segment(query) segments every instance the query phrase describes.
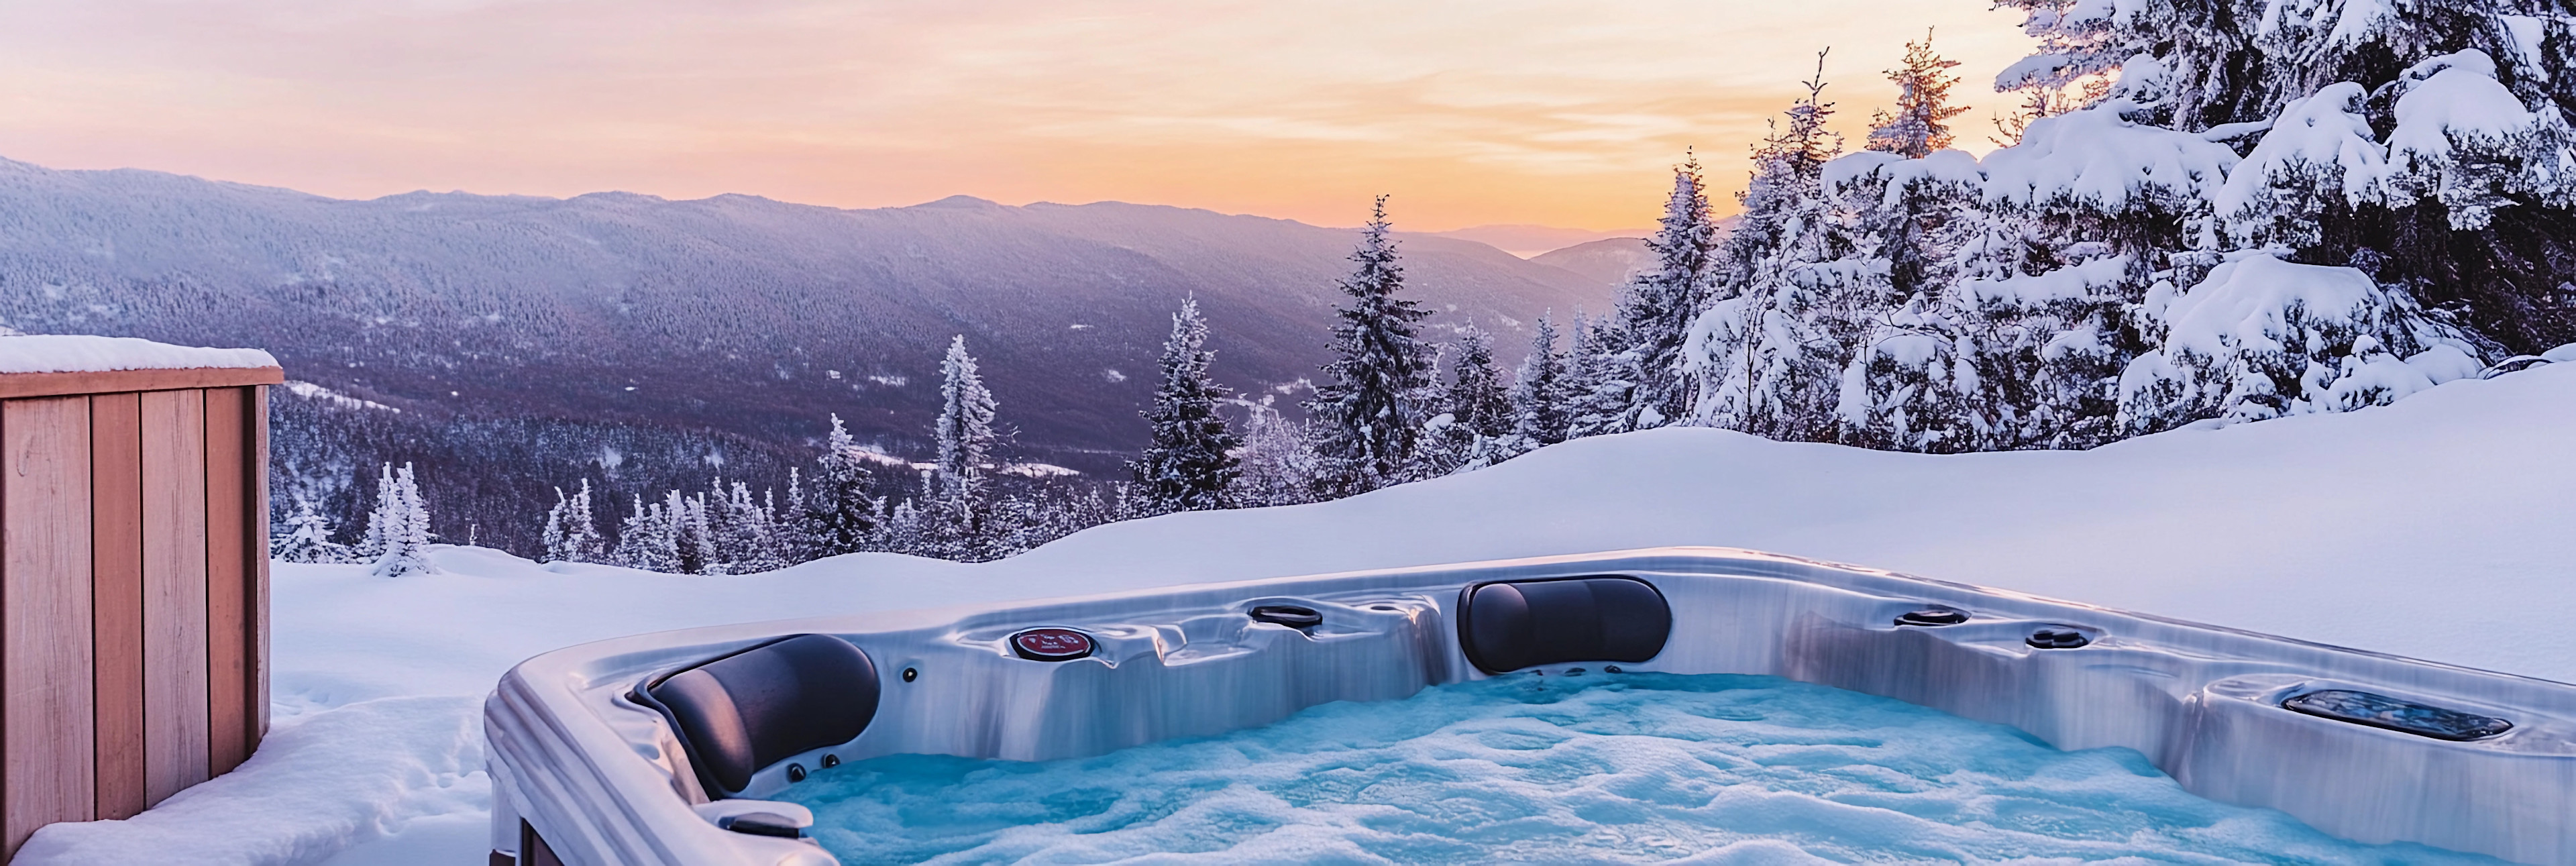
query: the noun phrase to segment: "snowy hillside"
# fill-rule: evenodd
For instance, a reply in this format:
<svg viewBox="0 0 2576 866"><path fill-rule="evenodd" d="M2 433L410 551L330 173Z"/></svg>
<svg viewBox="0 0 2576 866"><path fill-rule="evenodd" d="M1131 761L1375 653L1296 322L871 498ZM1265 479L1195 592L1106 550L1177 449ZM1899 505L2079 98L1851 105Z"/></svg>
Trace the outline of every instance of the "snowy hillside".
<svg viewBox="0 0 2576 866"><path fill-rule="evenodd" d="M481 549L440 548L443 574L379 580L360 566L279 566L275 579L278 730L249 765L132 821L48 827L29 846L33 863L130 863L185 855L237 863L469 863L484 843L478 699L518 659L566 644L644 631L862 609L914 608L1330 571L1679 544L1739 546L1841 561L2557 680L2576 680L2576 642L2562 621L2576 603L2575 463L2565 459L2566 430L2576 429L2576 364L2554 364L2489 380L2455 381L2384 408L2156 434L2089 451L1927 455L1775 442L1712 429L1670 429L1575 440L1493 468L1312 506L1183 514L1104 526L1007 560L973 566L881 554L848 555L753 577L681 577L586 565L541 566Z"/></svg>

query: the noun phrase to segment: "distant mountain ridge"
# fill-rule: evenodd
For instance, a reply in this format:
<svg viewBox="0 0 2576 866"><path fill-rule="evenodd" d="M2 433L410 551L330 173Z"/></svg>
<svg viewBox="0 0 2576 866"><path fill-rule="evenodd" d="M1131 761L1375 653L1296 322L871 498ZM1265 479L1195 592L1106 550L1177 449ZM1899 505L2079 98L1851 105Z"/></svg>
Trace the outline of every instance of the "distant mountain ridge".
<svg viewBox="0 0 2576 866"><path fill-rule="evenodd" d="M1623 237L1588 242L1550 251L1530 258L1531 262L1552 266L1575 273L1599 284L1617 286L1654 267L1657 259L1644 239Z"/></svg>
<svg viewBox="0 0 2576 866"><path fill-rule="evenodd" d="M1496 224L1432 233L1438 236L1484 243L1525 259L1534 259L1545 253L1596 242L1625 238L1641 239L1652 233L1650 229L1627 229L1602 231L1524 224Z"/></svg>
<svg viewBox="0 0 2576 866"><path fill-rule="evenodd" d="M263 346L280 356L293 378L408 410L471 417L539 416L697 427L773 440L813 437L831 411L894 451L916 450L935 403L937 356L950 334L964 334L1032 458L1095 469L1139 443L1154 356L1180 298L1195 293L1212 324L1220 381L1256 392L1315 376L1356 232L1275 219L1121 203L1013 207L962 196L909 207L846 211L733 194L683 202L614 191L565 199L419 192L358 201L139 170L63 171L0 159L0 325L35 332L126 334L183 343ZM1508 335L1548 308L1608 309L1614 288L1595 277L1520 259L1483 244L1440 236L1401 236L1411 293L1433 312L1433 337L1468 322Z"/></svg>

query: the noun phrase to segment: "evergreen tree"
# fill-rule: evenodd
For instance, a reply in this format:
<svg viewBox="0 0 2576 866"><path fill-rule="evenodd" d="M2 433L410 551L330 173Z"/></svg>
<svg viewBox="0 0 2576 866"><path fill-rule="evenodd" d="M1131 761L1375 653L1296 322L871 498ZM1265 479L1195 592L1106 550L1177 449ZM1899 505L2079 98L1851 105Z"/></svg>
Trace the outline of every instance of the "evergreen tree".
<svg viewBox="0 0 2576 866"><path fill-rule="evenodd" d="M1377 197L1359 249L1350 257L1358 268L1339 285L1350 301L1340 310L1332 347L1336 358L1322 367L1328 378L1307 406L1320 427L1319 453L1327 460L1325 483L1336 494L1363 492L1393 483L1413 457L1427 412L1434 372L1430 350L1416 335L1415 323L1429 315L1410 299L1401 296L1402 270L1385 211L1385 196Z"/></svg>
<svg viewBox="0 0 2576 866"><path fill-rule="evenodd" d="M1129 464L1142 499L1158 512L1222 508L1224 492L1239 473L1237 458L1231 452L1243 444L1216 412L1216 404L1228 396L1228 391L1208 378L1213 353L1202 348L1208 330L1193 298L1188 298L1173 318L1173 327L1160 360L1161 381L1151 405L1140 413L1150 425L1152 440L1139 458Z"/></svg>
<svg viewBox="0 0 2576 866"><path fill-rule="evenodd" d="M353 552L356 561L372 563L381 559L386 551L388 538L397 529L386 521L400 509L398 490L390 463L384 463L381 468L374 505L367 514L367 527L359 544Z"/></svg>
<svg viewBox="0 0 2576 866"><path fill-rule="evenodd" d="M673 547L677 554L677 572L683 574L722 574L722 566L709 536L703 497L690 497L677 490L667 492L663 505L664 512L668 515Z"/></svg>
<svg viewBox="0 0 2576 866"><path fill-rule="evenodd" d="M560 487L555 488L557 503L550 508L541 538L544 549L540 562L599 562L604 553L602 538L595 525L589 480L583 479L576 495L567 498Z"/></svg>
<svg viewBox="0 0 2576 866"><path fill-rule="evenodd" d="M799 539L806 547L801 555L812 559L867 550L872 536L877 532L879 504L872 494L873 478L857 445L835 413L830 417L831 428L811 493L804 493L791 469L790 502L791 510L801 504Z"/></svg>
<svg viewBox="0 0 2576 866"><path fill-rule="evenodd" d="M2271 136L2297 141L2307 124L2276 123L2284 108L2347 83L2365 97L2347 102L2380 139L2346 152L2359 166L2373 149L2387 154L2389 175L2381 184L2353 183L2309 214L2287 214L2296 263L2332 266L2362 264L2379 285L2402 287L2427 310L2453 319L2488 354L2534 353L2576 338L2576 296L2566 263L2576 258L2576 173L2558 167L2575 158L2563 131L2576 111L2576 26L2563 5L2512 0L2422 0L2405 3L2264 2L2260 0L2176 0L2145 15L2121 5L2054 0L2009 0L1998 5L2026 9L2025 30L2041 39L2037 51L1997 81L2053 81L2088 72L2156 86L2128 94L2123 117L2215 139L2236 140L2269 127ZM2300 176L2294 160L2256 162L2266 183L2282 190L2315 190L2323 179ZM2408 94L2448 71L2454 80L2412 113L2398 106ZM2437 118L2470 103L2492 107L2449 129ZM2172 282L2189 287L2215 263L2199 263ZM2429 124L2401 131L2409 114ZM2334 122L2315 110L2300 120ZM2423 160L2402 155L2424 144ZM2500 110L2510 100L2524 115ZM2372 186L2388 197L2373 203Z"/></svg>
<svg viewBox="0 0 2576 866"><path fill-rule="evenodd" d="M569 500L559 486L554 491L558 500L549 510L539 538L544 549L538 561L546 563L564 561L565 531L566 513L569 508Z"/></svg>
<svg viewBox="0 0 2576 866"><path fill-rule="evenodd" d="M1229 489L1227 499L1238 507L1259 507L1300 504L1318 501L1323 459L1314 448L1315 436L1309 424L1288 418L1269 405L1265 402L1240 402L1249 411L1244 444L1234 452L1240 470Z"/></svg>
<svg viewBox="0 0 2576 866"><path fill-rule="evenodd" d="M937 492L925 498L918 512L915 548L909 552L929 557L968 562L985 561L996 557L991 552L1006 528L996 519L990 494L990 479L979 471L943 479L933 479Z"/></svg>
<svg viewBox="0 0 2576 866"><path fill-rule="evenodd" d="M962 335L954 339L943 362L942 410L935 424L938 456L919 526L926 555L961 561L989 560L988 547L994 540L988 530L988 481L983 470L989 465L996 439L992 425L998 405L981 380L975 359L967 353Z"/></svg>
<svg viewBox="0 0 2576 866"><path fill-rule="evenodd" d="M885 501L893 504L882 506L878 524L880 528L872 549L915 555L932 555L925 542L920 509L912 499L896 501L890 497Z"/></svg>
<svg viewBox="0 0 2576 866"><path fill-rule="evenodd" d="M1532 346L1518 369L1509 397L1516 416L1511 436L1525 443L1519 450L1525 450L1565 441L1570 420L1567 403L1566 358L1557 348L1557 332L1550 313L1544 313L1535 324Z"/></svg>
<svg viewBox="0 0 2576 866"><path fill-rule="evenodd" d="M1694 391L1682 377L1683 353L1692 321L1705 304L1718 238L1695 155L1686 155L1685 163L1675 168L1674 185L1656 234L1646 242L1658 260L1655 270L1640 274L1623 288L1617 311L1621 350L1634 354L1626 362L1637 370L1637 405L1628 411L1639 427L1650 427L1690 418Z"/></svg>
<svg viewBox="0 0 2576 866"><path fill-rule="evenodd" d="M647 504L637 495L633 501L633 510L621 525L617 550L613 558L617 565L650 572L675 573L680 570L680 553L671 517L660 503Z"/></svg>
<svg viewBox="0 0 2576 866"><path fill-rule="evenodd" d="M1899 95L1895 112L1877 111L1867 139L1867 149L1898 154L1916 160L1951 146L1954 138L1947 122L1968 109L1949 104L1949 91L1959 80L1947 71L1962 64L1942 58L1932 50L1930 31L1922 42L1909 42L1901 67L1885 73L1898 86Z"/></svg>
<svg viewBox="0 0 2576 866"><path fill-rule="evenodd" d="M743 516L738 537L739 551L736 555L736 573L747 574L771 571L793 564L790 553L783 543L774 489L764 491L762 498L756 503L750 499L747 486L736 483L736 508Z"/></svg>
<svg viewBox="0 0 2576 866"><path fill-rule="evenodd" d="M1464 430L1483 437L1494 438L1509 434L1515 422L1515 415L1507 389L1495 364L1487 334L1471 325L1461 333L1460 350L1453 359L1445 407Z"/></svg>
<svg viewBox="0 0 2576 866"><path fill-rule="evenodd" d="M1567 439L1613 434L1641 428L1639 413L1648 409L1638 398L1642 376L1637 361L1639 353L1634 345L1624 350L1612 350L1621 332L1608 320L1585 321L1578 312L1576 344L1568 359L1567 394Z"/></svg>
<svg viewBox="0 0 2576 866"><path fill-rule="evenodd" d="M387 507L380 517L371 518L371 525L382 527L384 550L373 566L372 573L380 578L439 573L440 569L428 559L426 549L432 537L429 527L430 515L419 491L413 467L407 462L401 469L392 473L391 495L383 497Z"/></svg>
<svg viewBox="0 0 2576 866"><path fill-rule="evenodd" d="M1599 433L1586 423L1597 424L1601 419L1584 417L1600 407L1592 405L1591 397L1602 375L1603 335L1598 323L1587 316L1578 307L1572 321L1570 345L1564 356L1560 403L1566 426L1564 441Z"/></svg>
<svg viewBox="0 0 2576 866"><path fill-rule="evenodd" d="M967 351L962 335L958 335L953 340L943 361L942 407L934 431L938 447L936 471L942 485L958 485L981 472L990 462L996 437L992 426L997 408L996 402L981 380L976 361Z"/></svg>
<svg viewBox="0 0 2576 866"><path fill-rule="evenodd" d="M287 562L325 564L349 562L352 558L349 549L330 540L332 532L328 519L319 513L310 498L298 497L296 511L277 530L273 530L272 558Z"/></svg>
<svg viewBox="0 0 2576 866"><path fill-rule="evenodd" d="M1714 303L1695 321L1685 368L1696 384L1698 423L1727 427L1781 439L1829 439L1840 373L1864 320L1855 314L1861 296L1877 294L1866 285L1872 274L1828 265L1846 248L1823 191L1825 165L1840 153L1842 139L1826 127L1835 105L1822 99L1824 53L1819 53L1817 73L1805 83L1806 90L1754 152L1754 168L1737 228L1726 239Z"/></svg>
<svg viewBox="0 0 2576 866"><path fill-rule="evenodd" d="M562 523L560 561L587 563L602 561L605 554L603 539L596 525L590 481L586 478L581 480L578 492L567 502Z"/></svg>

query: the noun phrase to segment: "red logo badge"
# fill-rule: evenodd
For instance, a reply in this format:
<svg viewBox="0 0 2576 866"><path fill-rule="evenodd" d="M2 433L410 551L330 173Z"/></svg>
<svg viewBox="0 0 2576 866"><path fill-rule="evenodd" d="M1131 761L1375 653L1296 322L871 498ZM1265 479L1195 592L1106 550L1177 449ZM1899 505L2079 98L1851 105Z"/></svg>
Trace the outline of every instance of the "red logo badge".
<svg viewBox="0 0 2576 866"><path fill-rule="evenodd" d="M1009 640L1016 654L1025 659L1044 661L1065 661L1087 657L1094 652L1094 643L1088 635L1071 629L1049 627L1026 630L1015 634Z"/></svg>

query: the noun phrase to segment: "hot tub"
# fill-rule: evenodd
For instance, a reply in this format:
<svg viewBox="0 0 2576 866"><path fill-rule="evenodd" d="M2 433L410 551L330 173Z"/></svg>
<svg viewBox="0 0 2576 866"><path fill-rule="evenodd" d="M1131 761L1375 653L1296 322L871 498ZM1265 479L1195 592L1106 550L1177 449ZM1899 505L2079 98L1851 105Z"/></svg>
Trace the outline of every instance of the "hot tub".
<svg viewBox="0 0 2576 866"><path fill-rule="evenodd" d="M841 767L902 754L1049 762L1266 726L1331 701L1389 701L1494 677L1755 675L1851 690L2015 728L2062 751L2126 747L2200 798L2283 812L2326 833L2363 843L2411 843L2529 863L2576 863L2576 687L1864 569L1725 548L1661 549L1194 586L969 610L860 614L643 635L556 650L515 667L487 702L495 864L833 864L796 787Z"/></svg>

